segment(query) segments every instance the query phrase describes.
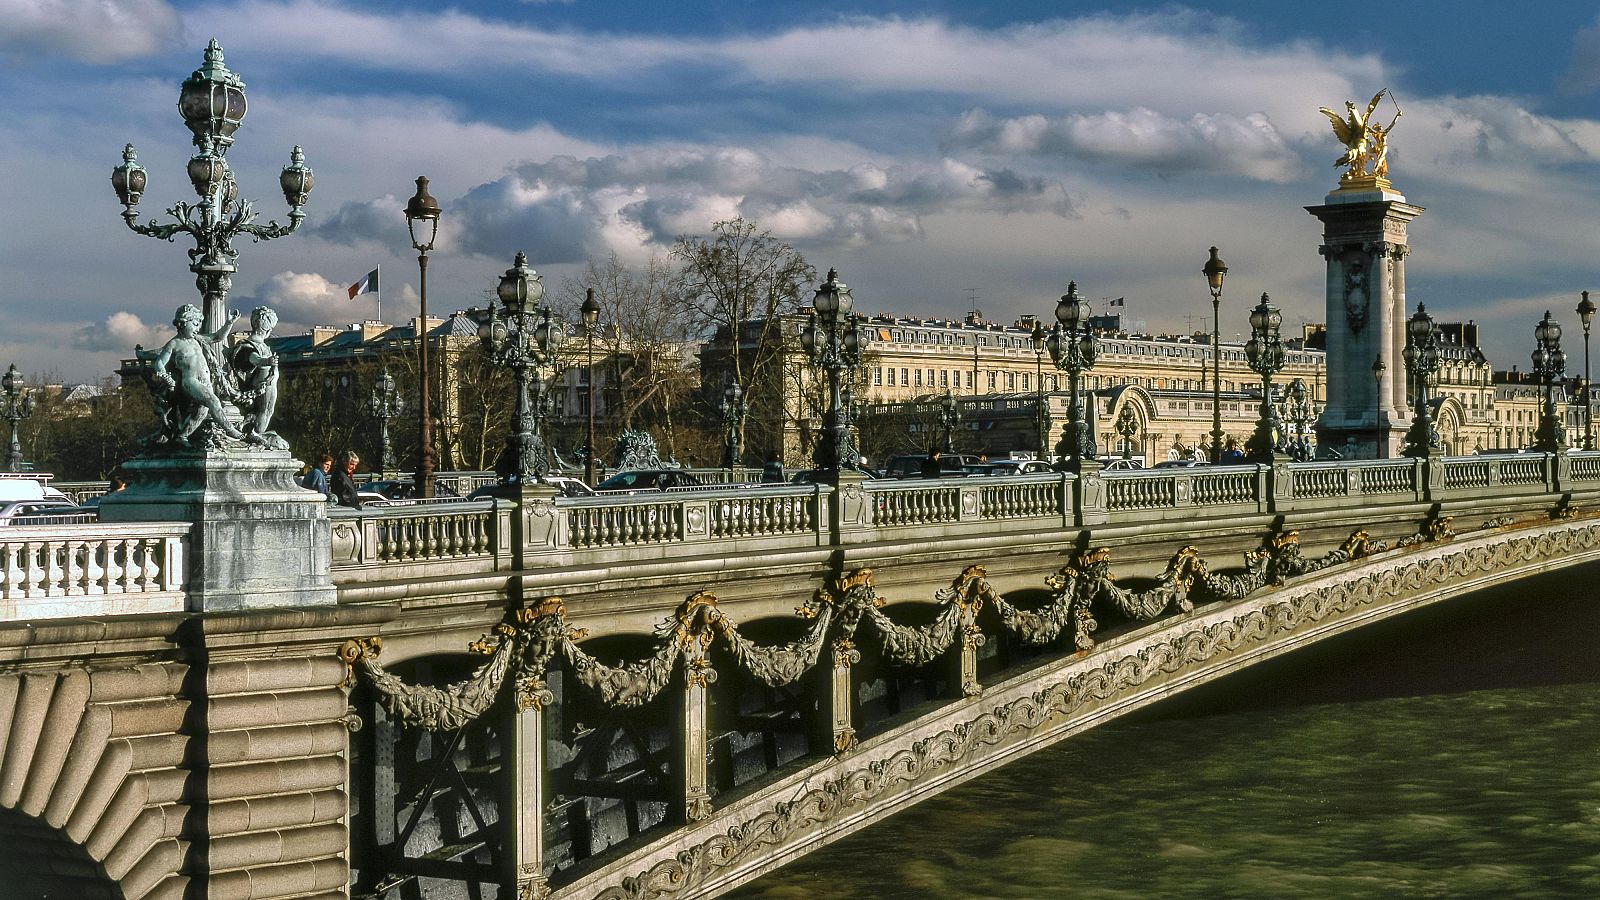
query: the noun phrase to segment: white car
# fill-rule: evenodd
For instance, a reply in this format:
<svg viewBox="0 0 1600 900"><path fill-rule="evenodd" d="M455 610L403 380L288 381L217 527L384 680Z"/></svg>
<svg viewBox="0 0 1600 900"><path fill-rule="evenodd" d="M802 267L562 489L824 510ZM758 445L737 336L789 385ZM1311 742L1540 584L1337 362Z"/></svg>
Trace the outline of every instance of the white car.
<svg viewBox="0 0 1600 900"><path fill-rule="evenodd" d="M982 465L990 475L1030 475L1051 474L1055 471L1049 463L1037 460L996 460Z"/></svg>

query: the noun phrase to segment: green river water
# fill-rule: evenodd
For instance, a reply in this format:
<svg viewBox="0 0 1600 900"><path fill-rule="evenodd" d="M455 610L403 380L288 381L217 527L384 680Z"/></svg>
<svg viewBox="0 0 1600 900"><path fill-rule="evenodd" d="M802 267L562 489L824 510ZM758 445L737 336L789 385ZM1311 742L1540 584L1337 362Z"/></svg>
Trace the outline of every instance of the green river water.
<svg viewBox="0 0 1600 900"><path fill-rule="evenodd" d="M1600 897L1600 594L1593 566L1428 610L1317 646L1063 742L939 795L728 894L741 900L800 900L804 898L1110 898Z"/></svg>

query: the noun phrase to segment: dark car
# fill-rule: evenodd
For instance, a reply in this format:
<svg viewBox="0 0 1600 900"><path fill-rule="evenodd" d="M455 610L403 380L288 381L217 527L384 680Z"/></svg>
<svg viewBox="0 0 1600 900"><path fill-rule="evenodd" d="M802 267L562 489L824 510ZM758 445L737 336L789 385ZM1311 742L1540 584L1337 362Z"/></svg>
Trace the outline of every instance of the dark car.
<svg viewBox="0 0 1600 900"><path fill-rule="evenodd" d="M595 489L600 492L612 491L663 490L674 488L703 486L703 482L695 476L683 470L656 469L654 470L632 470L619 472L603 480Z"/></svg>
<svg viewBox="0 0 1600 900"><path fill-rule="evenodd" d="M370 481L360 487L361 491L379 494L389 500L405 500L418 499L415 481L408 479L383 479ZM435 483L435 497L457 497L458 493L445 485Z"/></svg>
<svg viewBox="0 0 1600 900"><path fill-rule="evenodd" d="M905 454L891 457L884 467L883 474L884 478L911 478L922 477L922 463L929 458L928 454ZM968 474L967 467L979 465L977 458L959 454L940 454L940 477L958 477Z"/></svg>

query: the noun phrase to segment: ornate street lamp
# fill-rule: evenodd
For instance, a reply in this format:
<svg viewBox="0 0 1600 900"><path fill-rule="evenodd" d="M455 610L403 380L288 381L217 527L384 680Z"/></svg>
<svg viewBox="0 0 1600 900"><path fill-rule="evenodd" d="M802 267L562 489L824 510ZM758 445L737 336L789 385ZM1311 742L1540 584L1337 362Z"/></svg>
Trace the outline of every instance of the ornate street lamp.
<svg viewBox="0 0 1600 900"><path fill-rule="evenodd" d="M404 403L396 388L396 380L385 370L375 380L369 402L369 409L372 415L379 420L381 444L380 459L380 472L386 475L398 471L398 466L391 443L388 420L403 413Z"/></svg>
<svg viewBox="0 0 1600 900"><path fill-rule="evenodd" d="M1542 379L1544 386L1544 403L1535 437L1535 449L1545 452L1558 453L1565 449L1565 430L1557 415L1554 393L1554 385L1564 374L1565 354L1560 347L1561 327L1552 317L1548 310L1535 328L1536 348L1532 353L1533 373Z"/></svg>
<svg viewBox="0 0 1600 900"><path fill-rule="evenodd" d="M1078 295L1076 283L1072 281L1054 310L1058 320L1045 341L1056 369L1068 372L1069 384L1068 418L1058 450L1063 459L1062 465L1066 471L1080 471L1085 457L1092 461L1097 455L1094 438L1086 423L1080 395L1080 380L1083 372L1093 367L1097 353L1097 342L1087 323L1090 315L1089 304Z"/></svg>
<svg viewBox="0 0 1600 900"><path fill-rule="evenodd" d="M0 379L0 403L0 416L10 422L10 437L5 471L21 472L23 461L19 437L18 422L31 416L34 404L32 393L25 390L25 379L13 363Z"/></svg>
<svg viewBox="0 0 1600 900"><path fill-rule="evenodd" d="M1250 313L1251 337L1245 347L1247 362L1252 370L1262 377L1262 395L1260 413L1256 429L1247 442L1245 449L1247 459L1253 462L1272 462L1276 456L1278 424L1273 401L1272 376L1282 369L1285 359L1285 351L1280 336L1281 312L1270 303L1269 296L1263 292L1260 302Z"/></svg>
<svg viewBox="0 0 1600 900"><path fill-rule="evenodd" d="M826 281L816 289L813 301L814 314L801 333L802 346L813 364L824 372L828 383L828 407L824 415L823 430L814 455L815 468L823 480L837 481L839 473L853 469L859 457L849 430L849 414L843 403L842 381L854 381L855 372L861 364L865 347L870 340L870 329L861 326L861 318L851 314L853 297L849 288L838 281L836 269L830 269Z"/></svg>
<svg viewBox="0 0 1600 900"><path fill-rule="evenodd" d="M1213 427L1211 433L1211 461L1214 465L1220 461L1223 437L1220 408L1220 299L1228 267L1218 254L1218 248L1214 246L1209 249L1210 256L1203 269L1213 301L1214 324L1211 344L1213 363Z"/></svg>
<svg viewBox="0 0 1600 900"><path fill-rule="evenodd" d="M1585 429L1583 450L1596 450L1594 431L1592 425L1593 408L1591 391L1592 387L1590 364L1590 335L1592 321L1597 307L1590 299L1588 291L1583 291L1580 302L1576 309L1582 325L1584 334L1584 375L1582 391Z"/></svg>
<svg viewBox="0 0 1600 900"><path fill-rule="evenodd" d="M115 167L110 180L124 209L122 215L128 228L139 234L170 241L181 232L194 238L190 268L203 299L203 333L213 334L226 324L227 297L239 255L230 242L241 233L263 241L292 234L306 217L303 209L315 180L299 146L293 147L290 164L282 170L279 184L289 208L287 226L273 221L257 226L251 200L241 199L225 155L245 115L247 106L242 79L224 65L221 46L212 38L205 52L204 64L182 83L178 106L198 150L188 163L187 174L200 200L193 204L180 202L166 210L173 222L140 224L137 206L148 184L147 172L137 161L132 143L125 146L122 165Z"/></svg>
<svg viewBox="0 0 1600 900"><path fill-rule="evenodd" d="M591 486L596 483L596 463L595 424L596 418L594 385L595 381L594 356L594 333L597 325L600 308L592 288L586 290L586 298L580 309L586 339L587 401L588 410L585 461L586 482Z"/></svg>
<svg viewBox="0 0 1600 900"><path fill-rule="evenodd" d="M429 340L427 320L427 253L433 249L441 210L436 200L427 191L428 179L419 175L416 180L417 190L404 209L413 248L418 251L420 308L416 333L419 349L419 446L416 475L421 497L430 498L434 496L435 452L433 442L430 403L431 383L429 363Z"/></svg>
<svg viewBox="0 0 1600 900"><path fill-rule="evenodd" d="M1287 416L1293 428L1294 435L1289 447L1289 453L1295 461L1310 461L1313 457L1311 434L1311 422L1316 413L1315 404L1310 398L1306 384L1302 378L1295 378L1289 386L1287 402Z"/></svg>
<svg viewBox="0 0 1600 900"><path fill-rule="evenodd" d="M1127 460L1131 459L1132 438L1138 431L1138 425L1131 406L1124 405L1121 410L1114 424L1115 431L1122 439L1122 459Z"/></svg>
<svg viewBox="0 0 1600 900"><path fill-rule="evenodd" d="M938 402L938 408L939 422L943 437L943 453L955 453L953 434L960 421L959 411L953 395L948 390Z"/></svg>
<svg viewBox="0 0 1600 900"><path fill-rule="evenodd" d="M1413 420L1406 436L1406 445L1402 455L1409 457L1424 457L1442 453L1442 442L1433 422L1431 388L1435 382L1440 365L1439 330L1433 319L1425 311L1425 304L1419 303L1416 313L1409 319L1407 326L1408 341L1401 355L1414 386L1413 401Z"/></svg>
<svg viewBox="0 0 1600 900"><path fill-rule="evenodd" d="M741 386L735 381L730 383L724 393L721 408L725 431L724 467L731 471L741 465L742 445L739 426L746 414L746 403Z"/></svg>
<svg viewBox="0 0 1600 900"><path fill-rule="evenodd" d="M527 256L519 251L514 264L501 278L496 292L505 311L491 307L477 332L491 363L512 369L516 384L514 421L496 468L501 484L525 485L549 474L549 461L542 430L549 402L550 373L562 338L562 326L552 321L549 309L538 306L544 292L541 275L527 266Z"/></svg>
<svg viewBox="0 0 1600 900"><path fill-rule="evenodd" d="M1042 376L1042 361L1047 335L1041 321L1035 320L1030 336L1030 340L1036 359L1036 379L1035 434L1037 442L1037 455L1040 460L1044 460L1048 457L1047 440L1047 424L1045 410L1044 386Z"/></svg>

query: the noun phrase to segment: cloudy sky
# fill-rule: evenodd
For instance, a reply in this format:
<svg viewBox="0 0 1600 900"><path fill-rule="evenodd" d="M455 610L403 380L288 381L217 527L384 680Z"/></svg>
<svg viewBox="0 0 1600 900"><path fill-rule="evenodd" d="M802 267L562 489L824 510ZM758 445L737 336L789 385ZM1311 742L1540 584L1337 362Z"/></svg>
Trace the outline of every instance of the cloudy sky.
<svg viewBox="0 0 1600 900"><path fill-rule="evenodd" d="M1211 307L1199 270L1214 242L1232 268L1224 301L1224 335L1246 330L1246 309L1265 290L1285 309L1286 324L1322 320L1320 225L1303 210L1336 185L1337 144L1318 110L1391 88L1405 114L1391 144L1395 186L1428 211L1412 226L1408 294L1444 319L1485 322L1492 359L1526 366L1533 322L1549 306L1571 324L1579 290L1600 288L1600 2L1539 2L1509 27L1503 7L1422 0L1363 7L1264 0L1164 5L965 0L783 4L730 0L427 3L402 0L0 0L0 287L0 362L71 381L110 371L135 342L164 341L174 307L196 296L182 247L127 232L107 177L129 141L150 173L145 215L191 197L183 167L191 148L175 106L177 88L214 35L247 85L251 108L230 156L241 190L267 217L283 215L275 176L299 143L317 175L307 223L296 236L242 248L233 306L274 305L289 330L374 316L372 294L350 302L342 289L381 263L385 317L395 322L416 311L415 266L400 210L422 173L446 209L429 275L432 312L477 305L520 249L553 285L594 255L641 262L717 220L743 214L770 228L822 269L837 266L864 310L958 317L975 303L991 318L1048 312L1070 278L1092 299L1126 297L1128 316L1159 332L1204 327Z"/></svg>

